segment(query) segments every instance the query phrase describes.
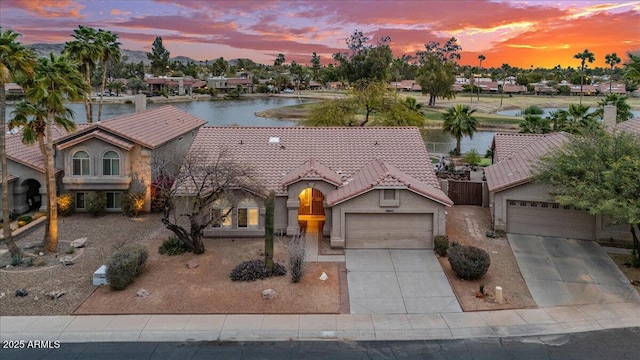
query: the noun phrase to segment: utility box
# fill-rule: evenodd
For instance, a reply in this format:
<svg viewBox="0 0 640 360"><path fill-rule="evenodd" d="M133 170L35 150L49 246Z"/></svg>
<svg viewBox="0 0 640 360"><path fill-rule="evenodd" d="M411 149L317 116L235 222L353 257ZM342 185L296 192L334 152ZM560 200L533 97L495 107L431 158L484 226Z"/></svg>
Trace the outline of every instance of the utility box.
<svg viewBox="0 0 640 360"><path fill-rule="evenodd" d="M106 278L106 271L107 267L106 265L102 265L99 269L94 272L93 277L93 285L95 286L104 285L108 285L108 282Z"/></svg>

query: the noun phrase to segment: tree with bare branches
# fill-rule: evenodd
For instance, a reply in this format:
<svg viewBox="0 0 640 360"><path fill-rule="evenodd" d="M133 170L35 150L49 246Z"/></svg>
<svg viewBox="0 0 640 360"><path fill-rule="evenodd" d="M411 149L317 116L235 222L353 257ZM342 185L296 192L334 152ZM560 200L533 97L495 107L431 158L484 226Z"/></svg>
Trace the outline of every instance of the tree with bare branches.
<svg viewBox="0 0 640 360"><path fill-rule="evenodd" d="M175 161L162 157L157 157L154 161L156 175L171 180L159 182L162 187L155 189L156 195L162 198L163 217L162 221L166 228L172 231L186 245L187 249L195 254L202 254L205 250L203 239L203 231L206 227L216 223L222 223L233 211L233 204L219 211L214 211L214 203L219 200L224 200L231 204L237 203L233 200L241 195L254 194L264 197L259 191L251 169L233 160L228 151L221 151L216 155L209 155L209 151L198 151L198 149L192 149L178 168Z"/></svg>

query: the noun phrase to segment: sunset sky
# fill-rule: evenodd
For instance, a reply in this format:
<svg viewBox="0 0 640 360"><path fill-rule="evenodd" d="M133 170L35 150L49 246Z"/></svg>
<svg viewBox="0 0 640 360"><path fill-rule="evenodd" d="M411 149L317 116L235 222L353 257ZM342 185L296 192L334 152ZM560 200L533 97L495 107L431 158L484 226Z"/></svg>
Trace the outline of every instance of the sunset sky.
<svg viewBox="0 0 640 360"><path fill-rule="evenodd" d="M625 61L627 51L640 50L640 1L579 1L565 0L547 1L433 0L393 1L376 0L364 1L334 0L284 1L205 1L157 0L135 1L116 0L106 1L51 0L1 0L0 5L0 25L5 29L11 29L22 34L21 41L26 44L39 43L62 43L71 39L69 34L80 25L102 28L118 34L125 49L149 51L155 36L161 36L172 57L181 55L200 60L248 58L263 64L272 64L278 53L284 53L287 62L309 63L312 52L318 52L324 65L330 62L333 53L346 51L345 39L357 28L374 39L389 35L395 57L405 54L415 55L429 41L444 41L454 35L463 49L461 65L478 65L478 54L486 55L483 67L499 66L504 63L520 67L580 66L573 55L587 48L595 54L596 62L589 66L604 66L605 54L615 52Z"/></svg>

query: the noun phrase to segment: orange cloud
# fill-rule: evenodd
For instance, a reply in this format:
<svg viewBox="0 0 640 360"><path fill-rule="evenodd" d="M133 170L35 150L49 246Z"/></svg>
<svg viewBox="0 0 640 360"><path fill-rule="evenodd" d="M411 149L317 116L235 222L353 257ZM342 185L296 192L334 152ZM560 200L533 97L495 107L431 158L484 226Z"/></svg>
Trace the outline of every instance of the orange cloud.
<svg viewBox="0 0 640 360"><path fill-rule="evenodd" d="M113 15L120 16L125 16L130 15L130 13L129 11L125 11L114 8L111 10L111 14Z"/></svg>
<svg viewBox="0 0 640 360"><path fill-rule="evenodd" d="M32 13L45 18L72 18L77 19L82 18L80 11L85 7L72 0L42 0L38 1L28 0L12 0L2 4L8 8L13 8L20 9L27 12Z"/></svg>

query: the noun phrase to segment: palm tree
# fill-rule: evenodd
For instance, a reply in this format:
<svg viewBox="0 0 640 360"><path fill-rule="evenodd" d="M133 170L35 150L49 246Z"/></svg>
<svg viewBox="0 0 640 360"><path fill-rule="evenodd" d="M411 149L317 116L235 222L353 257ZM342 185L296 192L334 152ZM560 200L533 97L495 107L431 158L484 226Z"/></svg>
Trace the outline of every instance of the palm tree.
<svg viewBox="0 0 640 360"><path fill-rule="evenodd" d="M582 53L578 53L574 55L574 58L577 59L581 60L581 77L580 98L580 104L582 104L583 91L584 77L584 71L586 66L585 63L587 61L590 63L594 62L595 60L594 54L592 53L587 49L585 49Z"/></svg>
<svg viewBox="0 0 640 360"><path fill-rule="evenodd" d="M53 126L58 125L68 131L75 128L75 124L71 119L72 112L65 106L65 101L72 101L81 99L86 90L82 77L78 70L78 63L68 59L65 55L58 57L51 53L49 58L41 58L35 68L34 78L25 83L26 91L26 100L17 106L11 127L24 126L23 137L23 142L32 144L37 141L42 153L45 165L46 188L48 200L47 209L48 215L43 244L46 251L53 252L57 250L58 239L56 183L54 163L53 138Z"/></svg>
<svg viewBox="0 0 640 360"><path fill-rule="evenodd" d="M469 106L457 104L453 107L448 108L446 112L442 115L443 121L443 131L450 134L456 138L456 145L455 154L460 156L461 138L468 135L471 139L476 130L478 123L477 119L471 115L477 110L472 110Z"/></svg>
<svg viewBox="0 0 640 360"><path fill-rule="evenodd" d="M107 65L109 61L120 62L122 57L120 49L121 43L118 42L118 35L113 33L110 31L105 31L100 29L97 34L96 39L97 42L101 51L100 58L102 65L102 70L101 87L99 101L97 122L101 121L101 117L103 101L103 97L106 83Z"/></svg>
<svg viewBox="0 0 640 360"><path fill-rule="evenodd" d="M500 105L500 109L502 109L503 104L504 86L506 78L507 77L510 70L510 66L508 65L509 64L503 63L501 67L502 83L501 92Z"/></svg>
<svg viewBox="0 0 640 360"><path fill-rule="evenodd" d="M589 113L589 106L578 104L570 104L568 110L562 110L556 111L553 115L554 130L563 131L574 134L582 134L600 128L600 124L596 119L593 113Z"/></svg>
<svg viewBox="0 0 640 360"><path fill-rule="evenodd" d="M101 43L97 41L98 31L93 28L79 25L79 28L74 30L74 34L72 36L75 40L65 43L64 52L72 59L78 62L84 69L84 77L85 87L84 102L88 123L93 123L93 117L91 91L91 69L102 56L103 52L101 48Z"/></svg>
<svg viewBox="0 0 640 360"><path fill-rule="evenodd" d="M633 114L631 110L631 106L627 102L627 96L616 94L609 93L604 96L606 97L598 102L598 107L593 115L600 118L604 118L604 107L607 105L612 105L616 107L616 123L624 122L632 118Z"/></svg>
<svg viewBox="0 0 640 360"><path fill-rule="evenodd" d="M481 53L478 57L480 65L479 64L480 73L481 78L482 76L482 61L483 61L487 58L482 54ZM481 86L478 86L478 95L477 100L479 104L480 87ZM479 83L477 84L479 85Z"/></svg>
<svg viewBox="0 0 640 360"><path fill-rule="evenodd" d="M3 235L7 245L8 249L12 256L23 256L24 252L16 245L12 237L10 226L10 216L8 180L8 166L6 154L6 101L5 84L13 80L20 75L32 76L35 63L35 53L24 47L22 43L15 40L21 35L11 30L3 31L0 26L0 158L2 169L1 173L2 181L2 207Z"/></svg>
<svg viewBox="0 0 640 360"><path fill-rule="evenodd" d="M520 128L521 128L520 133L545 134L551 132L551 120L548 118L543 118L539 115L529 114L525 114L523 122L519 124Z"/></svg>
<svg viewBox="0 0 640 360"><path fill-rule="evenodd" d="M613 68L622 61L621 60L617 55L618 54L614 52L614 53L605 55L605 63L609 65L610 65L610 94L612 91Z"/></svg>

